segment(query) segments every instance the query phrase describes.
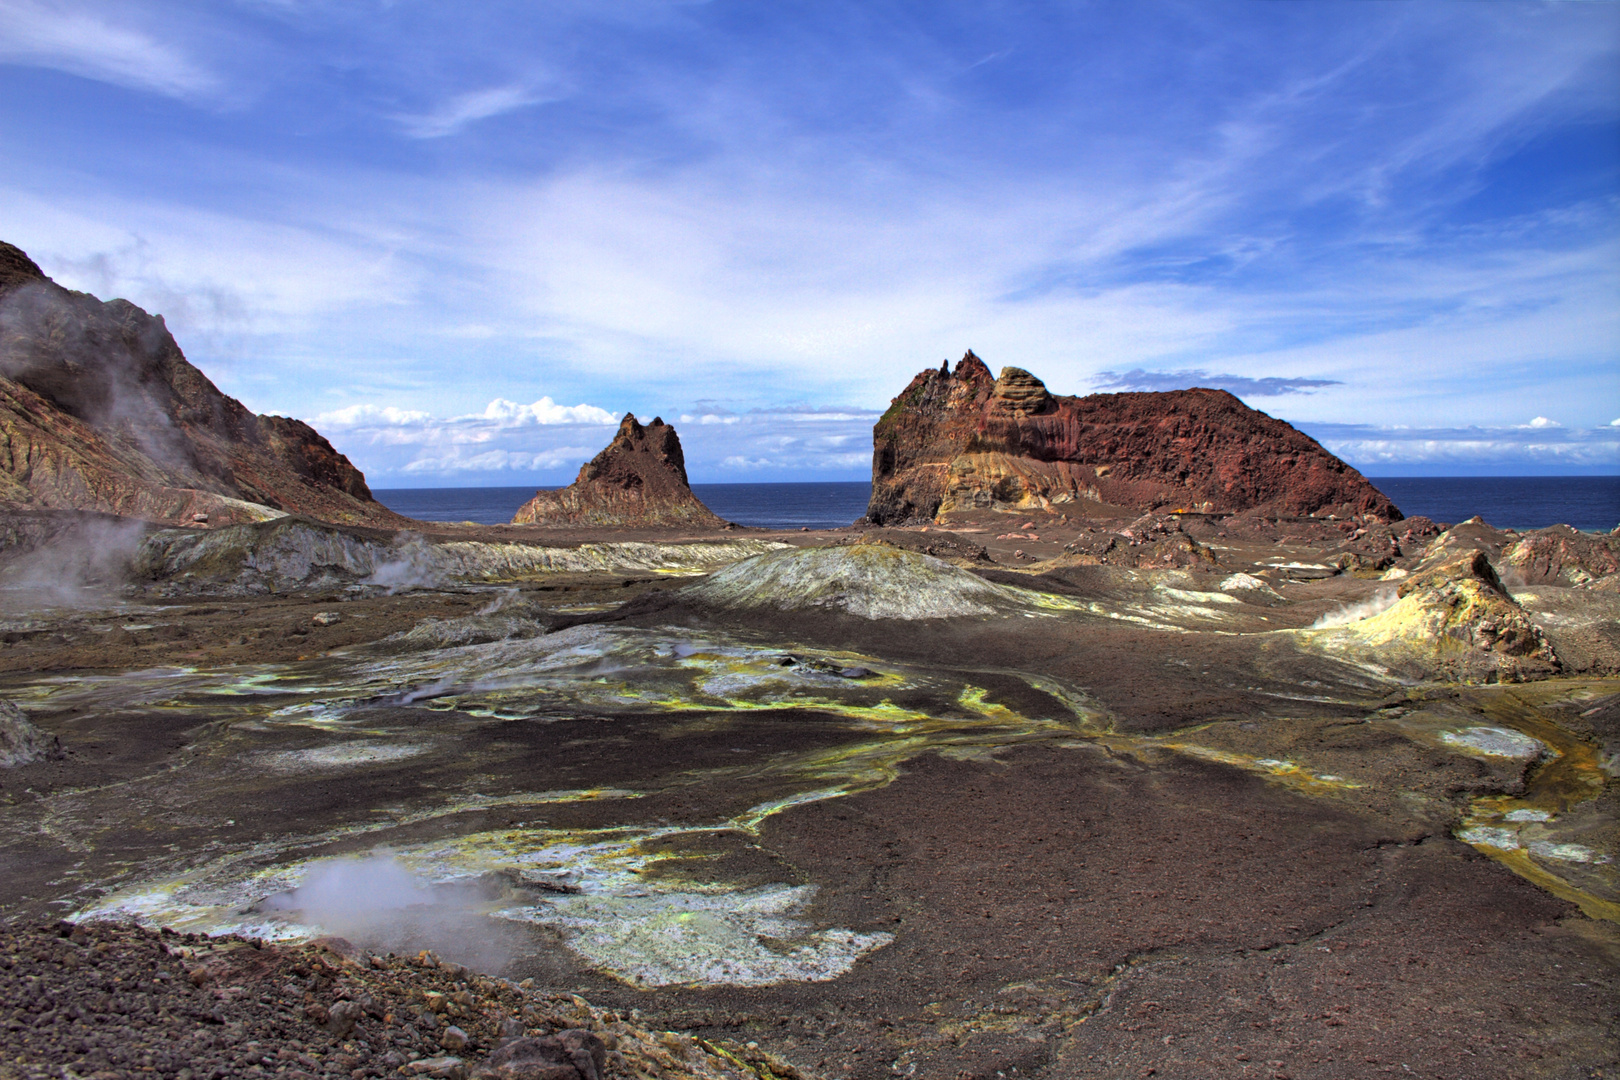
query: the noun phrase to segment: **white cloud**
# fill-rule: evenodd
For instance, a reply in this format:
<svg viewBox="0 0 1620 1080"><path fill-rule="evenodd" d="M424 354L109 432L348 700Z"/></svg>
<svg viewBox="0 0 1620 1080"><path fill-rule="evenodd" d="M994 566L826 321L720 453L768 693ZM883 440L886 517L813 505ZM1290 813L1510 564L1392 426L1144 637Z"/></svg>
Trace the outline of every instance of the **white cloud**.
<svg viewBox="0 0 1620 1080"><path fill-rule="evenodd" d="M561 467L574 467L593 456L596 450L587 447L565 446L543 451L525 453L520 451L492 450L474 454L463 453L456 450L441 454L416 457L398 471L409 476L426 476L441 479L453 479L457 474L510 472L517 473L543 472Z"/></svg>
<svg viewBox="0 0 1620 1080"><path fill-rule="evenodd" d="M173 202L158 201L140 160L110 146L99 191L79 161L47 173L48 153L13 153L0 207L9 234L67 284L165 312L193 360L256 408L323 417L368 470L517 470L604 442L594 407L507 401L545 388L567 400L610 400L679 418L694 474L720 478L729 470L862 469L872 414L918 370L972 347L991 364L1028 367L1059 393L1084 393L1099 370L1234 371L1262 383L1314 375L1343 384L1284 404L1285 419L1500 426L1479 451L1531 445L1516 426L1529 403L1583 429L1614 413L1614 343L1620 340L1620 250L1609 200L1459 227L1438 206L1468 194L1455 176L1572 116L1571 97L1613 53L1613 38L1565 9L1439 9L1366 24L1277 66L1261 55L1243 77L1185 95L1181 62L1162 72L1177 97L1048 98L1040 108L999 112L951 80L1000 40L952 60L933 50L875 56L830 40L826 80L775 85L772 54L670 64L669 38L599 37L618 68L579 62L564 77L582 105L525 145L473 146L448 169L430 141L562 95L562 79L522 72L587 52L569 34L519 34L515 14L394 23L391 14L333 21L380 36L322 38L318 4L300 8L299 50L247 76L218 59L213 69L266 89L236 140L198 131L154 132L152 157L171 152ZM186 36L148 33L156 6L0 0L0 57L86 69L171 94L209 85L194 13ZM914 94L915 109L882 100L881 79L846 101L838 93L874 58ZM335 112L288 142L273 102L329 101ZM756 419L747 406L790 398L848 405L836 415L803 408ZM1380 80L1414 70L1414 55L1434 59L1411 95ZM1419 442L1370 433L1357 439L1396 455ZM249 364L207 336L235 335ZM422 51L399 27L439 34ZM494 85L462 93L468 70ZM1064 68L1084 87L1086 64Z"/></svg>
<svg viewBox="0 0 1620 1080"><path fill-rule="evenodd" d="M546 396L528 405L497 398L479 412L442 419L424 411L364 402L322 412L309 421L364 472L372 484L386 489L400 479L453 481L478 473L480 482L499 482L502 475L523 481L563 482L610 441L619 415L589 404L561 406ZM689 474L696 483L732 480L838 478L864 473L871 460L871 427L878 413L858 410L821 410L792 407L734 412L708 402L698 409L666 411L676 419Z"/></svg>
<svg viewBox="0 0 1620 1080"><path fill-rule="evenodd" d="M546 396L527 404L497 398L478 413L442 418L425 411L362 402L317 414L310 422L356 463L374 484L391 476L451 478L466 473L530 473L577 467L605 445L618 418L615 414L588 404L564 406Z"/></svg>
<svg viewBox="0 0 1620 1080"><path fill-rule="evenodd" d="M366 425L386 427L420 426L432 421L431 414L424 411L404 410L391 406L383 407L367 404L356 404L318 415L313 422L334 429L349 429Z"/></svg>
<svg viewBox="0 0 1620 1080"><path fill-rule="evenodd" d="M1533 464L1551 468L1620 469L1620 434L1610 426L1592 429L1574 429L1553 425L1537 429L1537 435L1529 435L1532 424L1506 428L1405 429L1368 425L1325 424L1303 426L1327 449L1363 471L1376 472L1382 466L1449 465L1479 467L1494 465L1516 471Z"/></svg>
<svg viewBox="0 0 1620 1080"><path fill-rule="evenodd" d="M193 98L218 90L220 80L172 45L143 30L113 22L76 4L38 0L0 0L0 61L54 69L89 78L179 98Z"/></svg>
<svg viewBox="0 0 1620 1080"><path fill-rule="evenodd" d="M1537 416L1531 420L1528 424L1520 425L1520 427L1534 429L1561 428L1563 425L1555 421L1543 416Z"/></svg>
<svg viewBox="0 0 1620 1080"><path fill-rule="evenodd" d="M435 139L457 134L472 123L533 105L558 100L558 94L544 94L525 84L514 84L467 92L453 96L425 114L401 115L394 117L408 135L421 139Z"/></svg>
<svg viewBox="0 0 1620 1080"><path fill-rule="evenodd" d="M557 424L616 424L618 416L591 405L564 406L556 404L548 395L537 401L527 405L503 399L491 401L478 418L494 422L504 428ZM465 417L459 419L470 420L475 418Z"/></svg>

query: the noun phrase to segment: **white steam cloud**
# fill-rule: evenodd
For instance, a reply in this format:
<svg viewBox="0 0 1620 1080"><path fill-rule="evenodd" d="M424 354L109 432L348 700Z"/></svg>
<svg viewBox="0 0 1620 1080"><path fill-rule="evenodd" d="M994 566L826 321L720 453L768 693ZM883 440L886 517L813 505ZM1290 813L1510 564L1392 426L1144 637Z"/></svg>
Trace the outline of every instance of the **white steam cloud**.
<svg viewBox="0 0 1620 1080"><path fill-rule="evenodd" d="M498 971L511 954L499 939L485 913L497 898L483 881L428 883L416 877L390 852L379 850L366 855L336 858L316 865L297 888L265 898L258 906L259 910L276 912L310 930L340 937L374 952L408 953L428 948L451 960L485 971Z"/></svg>
<svg viewBox="0 0 1620 1080"><path fill-rule="evenodd" d="M1380 614L1393 606L1398 600L1398 593L1393 589L1381 589L1367 600L1342 606L1325 613L1314 622L1308 629L1325 629L1347 625Z"/></svg>
<svg viewBox="0 0 1620 1080"><path fill-rule="evenodd" d="M130 563L148 527L141 521L82 515L61 528L60 521L21 522L11 545L0 544L0 589L6 593L5 607L15 610L31 607L100 607L118 601L117 589L128 580Z"/></svg>

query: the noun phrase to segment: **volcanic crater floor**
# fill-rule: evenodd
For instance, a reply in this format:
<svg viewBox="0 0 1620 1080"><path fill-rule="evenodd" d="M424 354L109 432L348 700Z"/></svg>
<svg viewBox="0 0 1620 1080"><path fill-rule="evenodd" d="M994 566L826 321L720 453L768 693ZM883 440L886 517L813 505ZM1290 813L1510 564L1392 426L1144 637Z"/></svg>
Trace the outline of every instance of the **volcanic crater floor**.
<svg viewBox="0 0 1620 1080"><path fill-rule="evenodd" d="M1047 580L987 571L976 614L929 618L926 574L904 600L906 618L863 618L837 589L785 608L733 573L718 590L660 578L581 574L513 584L230 600L129 600L113 606L7 611L0 691L64 744L66 756L0 772L0 907L10 921L120 920L277 941L334 933L382 953L434 948L449 960L586 999L658 1027L760 1045L820 1077L1594 1077L1620 1069L1614 758L1620 734L1620 680L1592 675L1493 686L1416 680L1329 646L1310 626L1333 607L1370 600L1376 581L1298 582L1221 590L1222 576L1087 568Z"/></svg>

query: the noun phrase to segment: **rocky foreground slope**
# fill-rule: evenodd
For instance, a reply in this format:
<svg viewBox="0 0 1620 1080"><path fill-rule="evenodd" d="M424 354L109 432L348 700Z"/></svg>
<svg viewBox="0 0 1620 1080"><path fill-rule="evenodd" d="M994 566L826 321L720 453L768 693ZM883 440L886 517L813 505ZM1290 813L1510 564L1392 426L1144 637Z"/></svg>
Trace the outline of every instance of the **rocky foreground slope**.
<svg viewBox="0 0 1620 1080"><path fill-rule="evenodd" d="M360 471L308 424L285 417L253 414L189 363L162 320L121 299L106 301L56 285L21 249L0 242L0 509L91 511L169 524L232 524L292 513L344 524L403 525L406 521L374 500Z"/></svg>
<svg viewBox="0 0 1620 1080"><path fill-rule="evenodd" d="M1227 391L1204 389L1169 392L1054 396L1038 378L1019 368L1005 367L997 379L970 350L952 373L946 366L918 374L874 427L873 492L867 518L877 524L895 524L971 510L1058 511L1091 515L1113 508L1134 513L1160 509L1218 513L1257 509L1294 516L1370 516L1381 521L1399 520L1401 512L1356 471L1289 424L1249 408Z"/></svg>
<svg viewBox="0 0 1620 1080"><path fill-rule="evenodd" d="M722 528L727 525L692 494L684 464L684 456L676 430L657 418L644 427L633 414L626 414L612 442L582 468L575 482L567 488L540 491L517 511L512 523L552 526L673 526L687 528Z"/></svg>
<svg viewBox="0 0 1620 1080"><path fill-rule="evenodd" d="M9 1033L0 1078L156 1076L184 1080L276 1075L292 1078L405 1076L445 1080L597 1080L663 1077L696 1080L790 1080L803 1074L757 1047L648 1030L568 994L550 994L477 974L425 952L413 957L367 956L340 939L307 946L267 944L240 938L174 934L105 924L63 925L58 929L0 930L0 1019Z"/></svg>

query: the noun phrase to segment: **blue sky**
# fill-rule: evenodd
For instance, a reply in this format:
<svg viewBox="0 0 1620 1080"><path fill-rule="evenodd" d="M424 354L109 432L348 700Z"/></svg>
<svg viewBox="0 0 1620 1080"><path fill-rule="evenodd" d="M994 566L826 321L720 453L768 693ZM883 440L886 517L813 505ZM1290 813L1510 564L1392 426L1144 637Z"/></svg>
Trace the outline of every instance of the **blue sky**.
<svg viewBox="0 0 1620 1080"><path fill-rule="evenodd" d="M869 475L871 422L916 371L972 348L990 364L1027 367L1058 393L1217 384L1300 426L1369 474L1620 472L1620 4L649 2L472 4L351 0L0 0L0 231L64 284L163 312L192 360L252 408L311 419L381 487L566 482L627 410L677 423L695 481L858 479Z"/></svg>

